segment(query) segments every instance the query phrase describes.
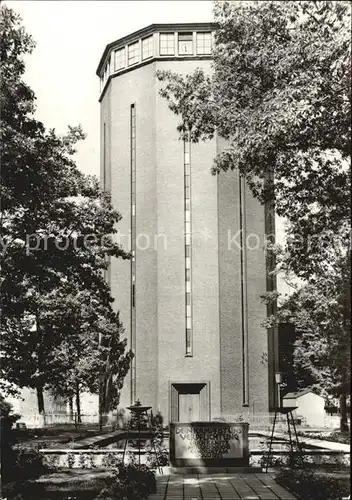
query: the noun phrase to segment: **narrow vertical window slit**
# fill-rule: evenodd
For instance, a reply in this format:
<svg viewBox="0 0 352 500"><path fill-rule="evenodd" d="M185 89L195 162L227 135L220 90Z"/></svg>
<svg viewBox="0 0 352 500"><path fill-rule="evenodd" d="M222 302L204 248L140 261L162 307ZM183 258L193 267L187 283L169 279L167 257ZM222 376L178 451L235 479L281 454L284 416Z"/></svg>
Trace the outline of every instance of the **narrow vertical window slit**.
<svg viewBox="0 0 352 500"><path fill-rule="evenodd" d="M136 113L135 106L133 103L130 107L130 164L131 186L131 239L131 251L132 255L131 264L131 332L130 337L131 349L134 354L131 367L131 383L130 400L132 405L136 399ZM133 62L129 59L129 65ZM129 56L132 54L129 51Z"/></svg>

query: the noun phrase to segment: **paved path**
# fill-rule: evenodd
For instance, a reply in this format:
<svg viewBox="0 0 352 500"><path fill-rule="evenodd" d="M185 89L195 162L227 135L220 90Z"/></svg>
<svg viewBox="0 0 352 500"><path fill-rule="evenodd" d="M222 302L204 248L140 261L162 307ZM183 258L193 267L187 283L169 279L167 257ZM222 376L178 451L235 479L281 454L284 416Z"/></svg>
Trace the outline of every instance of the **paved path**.
<svg viewBox="0 0 352 500"><path fill-rule="evenodd" d="M298 498L276 483L272 475L264 473L252 474L234 474L180 475L157 475L157 493L149 496L147 500L293 500Z"/></svg>

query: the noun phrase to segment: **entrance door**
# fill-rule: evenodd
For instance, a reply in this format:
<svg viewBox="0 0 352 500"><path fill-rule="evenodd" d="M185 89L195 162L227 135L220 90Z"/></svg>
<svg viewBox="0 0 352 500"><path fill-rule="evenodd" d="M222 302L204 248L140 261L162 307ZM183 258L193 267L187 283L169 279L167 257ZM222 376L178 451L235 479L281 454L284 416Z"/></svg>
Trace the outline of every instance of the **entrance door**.
<svg viewBox="0 0 352 500"><path fill-rule="evenodd" d="M184 423L198 421L200 420L200 393L179 393L179 406L178 404L179 412L178 421Z"/></svg>
<svg viewBox="0 0 352 500"><path fill-rule="evenodd" d="M179 422L210 421L210 408L209 383L205 382L195 382L191 383L171 383L170 390L170 422Z"/></svg>

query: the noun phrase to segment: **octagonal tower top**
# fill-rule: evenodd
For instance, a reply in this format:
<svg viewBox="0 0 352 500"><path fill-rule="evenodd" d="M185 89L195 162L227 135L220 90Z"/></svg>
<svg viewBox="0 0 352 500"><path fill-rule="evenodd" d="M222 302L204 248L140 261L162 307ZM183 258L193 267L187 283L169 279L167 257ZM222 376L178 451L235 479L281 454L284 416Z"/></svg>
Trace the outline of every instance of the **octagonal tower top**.
<svg viewBox="0 0 352 500"><path fill-rule="evenodd" d="M181 59L210 59L214 42L215 23L186 23L184 24L153 24L115 41L107 45L100 60L96 73L100 79L102 97L111 77L131 70L139 66L147 64L154 60Z"/></svg>

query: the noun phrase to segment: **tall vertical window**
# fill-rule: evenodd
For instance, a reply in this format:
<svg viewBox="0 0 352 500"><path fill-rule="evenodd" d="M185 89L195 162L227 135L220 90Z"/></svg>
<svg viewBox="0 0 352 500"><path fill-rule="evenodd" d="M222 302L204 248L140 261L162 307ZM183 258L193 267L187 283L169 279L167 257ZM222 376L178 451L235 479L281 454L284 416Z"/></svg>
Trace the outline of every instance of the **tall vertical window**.
<svg viewBox="0 0 352 500"><path fill-rule="evenodd" d="M178 54L181 55L193 54L193 33L191 32L189 33L178 33Z"/></svg>
<svg viewBox="0 0 352 500"><path fill-rule="evenodd" d="M192 356L193 352L192 325L192 295L191 276L192 272L191 249L191 189L190 174L191 176L190 167L190 142L185 140L184 143L184 233L185 255L185 352L186 356Z"/></svg>
<svg viewBox="0 0 352 500"><path fill-rule="evenodd" d="M150 36L150 37L142 39L142 60L148 59L149 58L153 56L153 36Z"/></svg>
<svg viewBox="0 0 352 500"><path fill-rule="evenodd" d="M103 161L102 184L102 188L104 192L106 189L106 123L104 123L103 128Z"/></svg>
<svg viewBox="0 0 352 500"><path fill-rule="evenodd" d="M197 33L196 36L196 40L197 54L201 55L210 54L211 54L212 48L212 36L211 32L204 32L202 33Z"/></svg>
<svg viewBox="0 0 352 500"><path fill-rule="evenodd" d="M249 400L249 385L248 336L248 309L247 304L248 300L247 293L247 255L245 242L247 230L246 229L246 184L245 179L241 176L239 176L239 205L240 211L239 215L240 223L240 258L241 280L241 299L242 333L242 378L243 400L243 406L248 406Z"/></svg>
<svg viewBox="0 0 352 500"><path fill-rule="evenodd" d="M128 48L128 65L130 66L137 63L139 60L139 41L129 45Z"/></svg>
<svg viewBox="0 0 352 500"><path fill-rule="evenodd" d="M174 33L161 33L160 36L160 55L174 55L175 53L175 37Z"/></svg>
<svg viewBox="0 0 352 500"><path fill-rule="evenodd" d="M125 67L125 48L121 48L123 49L116 50L115 53L115 63L114 67L115 71L116 71Z"/></svg>
<svg viewBox="0 0 352 500"><path fill-rule="evenodd" d="M130 154L131 177L131 251L132 255L131 264L131 349L134 354L131 369L131 404L135 403L136 397L136 111L135 104L132 104L130 108Z"/></svg>

